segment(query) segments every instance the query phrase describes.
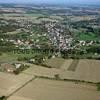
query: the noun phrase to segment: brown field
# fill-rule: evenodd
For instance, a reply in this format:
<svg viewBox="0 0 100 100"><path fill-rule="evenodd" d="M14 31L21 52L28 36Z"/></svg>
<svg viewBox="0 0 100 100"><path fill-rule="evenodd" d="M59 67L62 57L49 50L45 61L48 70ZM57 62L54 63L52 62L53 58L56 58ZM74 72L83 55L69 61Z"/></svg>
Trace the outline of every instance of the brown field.
<svg viewBox="0 0 100 100"><path fill-rule="evenodd" d="M60 74L59 75L61 79L66 79L79 80L84 81L82 80L89 82L100 82L100 61L98 60L89 60L85 59L83 60L79 60L77 64L76 62L78 61L74 62L76 63L76 66L72 66L73 61L72 59L66 60L62 59L64 60L61 60L59 63L59 60L53 60L50 62L48 63L51 64L53 66L55 66L55 68L48 68L41 66L34 65L30 64L31 67L28 70L24 71L25 73L38 76L43 76L51 78L54 78L56 74ZM71 70L67 70L70 68L71 68Z"/></svg>
<svg viewBox="0 0 100 100"><path fill-rule="evenodd" d="M85 59L87 60L80 60L77 66L76 72L75 70L74 72L66 70L61 73L60 76L62 79L68 79L83 80L93 82L100 82L100 61L98 60L89 60Z"/></svg>
<svg viewBox="0 0 100 100"><path fill-rule="evenodd" d="M54 78L56 74L60 74L59 75L61 79L83 80L93 82L100 82L100 61L96 60L79 60L77 64L77 69L76 66L72 68L75 68L75 71L69 70L68 69L74 61L71 59L68 60L64 60L59 69L57 68L47 68L42 66L32 65L34 64L29 64L30 66L30 68L24 71L20 74L19 75L15 75L4 73L0 73L0 96L4 95L7 96L11 96L7 99L10 100L66 100L67 97L68 99L69 100L100 100L100 92L97 91L95 86L85 83L77 83L77 84L74 82L53 80L50 78ZM40 78L36 78L34 77L35 75L38 76L48 77L48 79Z"/></svg>
<svg viewBox="0 0 100 100"><path fill-rule="evenodd" d="M40 66L30 64L31 67L24 71L23 73L31 75L41 76L45 77L54 78L54 75L62 72L61 71L61 70L54 68L48 68Z"/></svg>
<svg viewBox="0 0 100 100"><path fill-rule="evenodd" d="M25 84L25 83L34 78L35 77L31 75L31 76L23 74L17 75L16 77L16 75L4 73L0 72L0 96L4 95L7 96L11 94L16 90Z"/></svg>
<svg viewBox="0 0 100 100"><path fill-rule="evenodd" d="M12 96L7 100L33 100L35 99L30 99L25 97L24 99L24 97Z"/></svg>
<svg viewBox="0 0 100 100"><path fill-rule="evenodd" d="M61 67L60 65L60 69L63 70L68 70L68 69L71 65L73 61L72 59L68 59L67 60L66 59L62 65Z"/></svg>
<svg viewBox="0 0 100 100"><path fill-rule="evenodd" d="M52 67L53 68L60 68L63 64L65 60L61 58L53 58L51 59L50 59L45 62L46 64L47 65Z"/></svg>
<svg viewBox="0 0 100 100"><path fill-rule="evenodd" d="M35 100L68 100L66 99L71 100L100 100L100 92L97 92L95 87L86 85L79 84L75 84L70 82L64 82L51 80L41 79L35 79L35 80L31 82L23 88L16 93L15 92L14 96L29 98L25 100L32 100L30 99ZM8 100L12 100L12 99L8 99ZM18 100L16 99L14 99L14 100Z"/></svg>
<svg viewBox="0 0 100 100"><path fill-rule="evenodd" d="M79 62L79 60L75 59L77 60L73 60L73 61L70 65L68 69L68 71L75 71Z"/></svg>

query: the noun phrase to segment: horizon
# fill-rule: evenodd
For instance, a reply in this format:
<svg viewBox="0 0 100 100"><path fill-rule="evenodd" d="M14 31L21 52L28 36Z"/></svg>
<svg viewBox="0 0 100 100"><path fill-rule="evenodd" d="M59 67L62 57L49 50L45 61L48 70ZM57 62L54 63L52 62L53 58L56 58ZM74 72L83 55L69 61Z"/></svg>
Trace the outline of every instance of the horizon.
<svg viewBox="0 0 100 100"><path fill-rule="evenodd" d="M100 3L100 0L93 0L89 1L85 0L75 0L77 1L73 0L58 0L56 3L56 0L41 0L43 1L39 0L29 0L25 1L15 0L0 0L0 3L4 3L5 5L5 3L10 4L10 3L21 4L65 4L63 5L72 4L93 4L91 5L95 4L93 5L98 4Z"/></svg>

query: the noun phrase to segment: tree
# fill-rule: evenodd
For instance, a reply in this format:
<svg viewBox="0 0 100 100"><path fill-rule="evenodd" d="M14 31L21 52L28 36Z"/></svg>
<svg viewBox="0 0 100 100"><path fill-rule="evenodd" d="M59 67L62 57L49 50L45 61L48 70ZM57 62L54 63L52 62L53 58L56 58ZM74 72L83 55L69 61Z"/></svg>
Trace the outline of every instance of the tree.
<svg viewBox="0 0 100 100"><path fill-rule="evenodd" d="M97 91L100 91L100 83L97 83Z"/></svg>
<svg viewBox="0 0 100 100"><path fill-rule="evenodd" d="M55 76L56 80L60 79L59 74L56 74Z"/></svg>
<svg viewBox="0 0 100 100"><path fill-rule="evenodd" d="M0 99L1 100L7 100L5 96L1 96Z"/></svg>

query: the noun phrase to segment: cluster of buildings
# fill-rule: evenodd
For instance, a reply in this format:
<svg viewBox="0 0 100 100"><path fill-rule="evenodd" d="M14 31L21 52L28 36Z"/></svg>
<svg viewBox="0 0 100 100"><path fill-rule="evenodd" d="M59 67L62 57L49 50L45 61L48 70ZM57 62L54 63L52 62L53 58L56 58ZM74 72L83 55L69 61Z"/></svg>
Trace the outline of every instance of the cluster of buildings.
<svg viewBox="0 0 100 100"><path fill-rule="evenodd" d="M17 71L16 70L21 68L22 64L18 63L13 63L15 64L9 63L3 63L1 64L0 65L0 70L4 72L13 73L15 72L13 71Z"/></svg>
<svg viewBox="0 0 100 100"><path fill-rule="evenodd" d="M77 40L77 44L76 42L75 47L77 47L88 46L86 47L91 46L96 44L99 44L100 42L100 41L91 40L89 41L81 40ZM97 42L98 42L99 43L97 43Z"/></svg>
<svg viewBox="0 0 100 100"><path fill-rule="evenodd" d="M64 31L63 28L56 27L56 24L52 23L48 23L50 24L46 24L46 27L48 31L49 37L50 41L51 40L53 45L58 49L62 50L69 49L71 46L72 40L74 39L72 39L70 34Z"/></svg>

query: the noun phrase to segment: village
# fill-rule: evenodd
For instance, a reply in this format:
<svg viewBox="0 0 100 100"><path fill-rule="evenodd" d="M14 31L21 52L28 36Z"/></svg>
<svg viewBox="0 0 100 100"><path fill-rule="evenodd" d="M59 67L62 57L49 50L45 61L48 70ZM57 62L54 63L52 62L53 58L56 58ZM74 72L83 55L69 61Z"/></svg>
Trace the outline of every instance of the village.
<svg viewBox="0 0 100 100"><path fill-rule="evenodd" d="M100 8L84 7L72 7L68 6L63 7L54 5L50 6L34 5L20 5L12 4L10 5L1 5L0 8L0 67L0 100L66 100L67 97L70 100L99 100L100 96L100 38Z"/></svg>
<svg viewBox="0 0 100 100"><path fill-rule="evenodd" d="M42 63L47 60L49 57L50 56L52 58L58 57L62 57L64 50L66 54L71 53L69 57L67 54L67 58L73 58L74 55L78 52L84 55L88 53L88 49L87 51L86 48L91 47L91 46L100 44L100 41L92 40L84 41L86 40L75 40L73 36L73 33L68 29L66 30L64 25L61 24L61 22L53 21L55 22L45 21L45 20L40 23L37 23L37 24L27 19L28 20L24 20L18 19L14 21L16 22L15 23L11 23L15 20L6 20L3 19L3 21L1 20L0 26L2 26L2 30L3 30L4 25L5 27L8 26L10 22L11 24L11 26L17 26L15 27L19 29L13 29L1 35L0 40L1 41L0 46L1 48L9 46L11 46L10 49L6 49L6 52L10 52L9 51L15 54L28 54L41 53L45 56L38 55L40 56L31 57L17 58L18 61L26 61L34 64L38 64L46 66L46 65ZM21 65L25 67L25 65L20 64L20 67L18 67L9 63L2 63L1 61L1 71L8 72L16 72L17 69L21 69L22 71ZM95 51L93 51L95 57L92 58L99 59L99 53L100 53L99 49ZM74 49L76 53L73 54L73 53ZM66 57L66 55L63 56L65 59ZM77 56L74 58L78 58ZM7 34L8 36L8 37L6 36ZM46 56L45 53L46 53L47 53ZM82 47L85 47L85 49L84 48ZM2 32L4 31L0 31ZM50 51L51 49L51 53ZM2 52L2 49L1 50ZM91 49L90 50L91 52Z"/></svg>

